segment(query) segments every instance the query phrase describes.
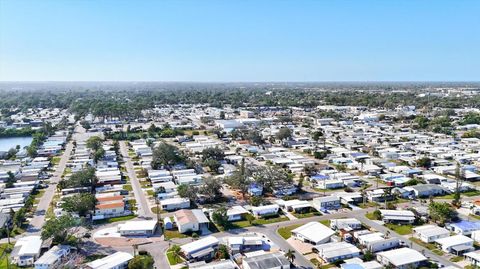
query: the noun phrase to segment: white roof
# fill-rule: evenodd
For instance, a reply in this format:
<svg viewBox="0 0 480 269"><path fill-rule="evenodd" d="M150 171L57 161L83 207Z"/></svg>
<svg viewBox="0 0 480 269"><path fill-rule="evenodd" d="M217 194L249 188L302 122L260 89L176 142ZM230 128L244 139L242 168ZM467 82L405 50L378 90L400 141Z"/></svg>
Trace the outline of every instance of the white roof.
<svg viewBox="0 0 480 269"><path fill-rule="evenodd" d="M139 221L128 221L122 224L118 224L118 230L121 231L136 231L153 230L157 224L157 220L143 220Z"/></svg>
<svg viewBox="0 0 480 269"><path fill-rule="evenodd" d="M33 255L38 255L40 252L41 247L42 243L42 240L40 236L26 236L17 240L17 241L14 247L20 247L19 251L18 252L18 256Z"/></svg>
<svg viewBox="0 0 480 269"><path fill-rule="evenodd" d="M477 261L480 261L480 250L478 250L476 251L469 252L465 254L463 255L471 258Z"/></svg>
<svg viewBox="0 0 480 269"><path fill-rule="evenodd" d="M357 247L349 243L345 242L331 242L333 243L328 243L315 246L315 247L318 251L322 257L329 258L331 258L341 256L345 256L350 254L359 253L360 251Z"/></svg>
<svg viewBox="0 0 480 269"><path fill-rule="evenodd" d="M212 236L208 236L206 237L181 246L181 249L186 253L193 253L199 250L213 246L218 244L220 242L219 241L216 237Z"/></svg>
<svg viewBox="0 0 480 269"><path fill-rule="evenodd" d="M472 245L474 240L466 236L459 234L460 235L456 235L448 237L442 238L435 240L435 242L442 245L442 247L446 248L450 246L463 245L461 244L472 243Z"/></svg>
<svg viewBox="0 0 480 269"><path fill-rule="evenodd" d="M434 225L422 225L424 226L417 227L413 229L415 233L421 234L428 237L433 236L445 234L449 234L450 233L447 229Z"/></svg>
<svg viewBox="0 0 480 269"><path fill-rule="evenodd" d="M125 252L117 252L113 254L86 264L89 267L93 269L107 269L114 268L131 260L134 257L130 254Z"/></svg>
<svg viewBox="0 0 480 269"><path fill-rule="evenodd" d="M330 237L335 234L335 232L326 226L318 222L310 222L308 223L293 230L292 229L292 233L294 233L298 234L312 242L319 242L324 240Z"/></svg>
<svg viewBox="0 0 480 269"><path fill-rule="evenodd" d="M51 265L64 256L66 252L70 249L70 246L63 245L59 245L53 247L41 256L35 263L36 264L46 264Z"/></svg>
<svg viewBox="0 0 480 269"><path fill-rule="evenodd" d="M227 211L227 216L237 215L240 214L245 214L249 212L241 206L234 206L230 208Z"/></svg>
<svg viewBox="0 0 480 269"><path fill-rule="evenodd" d="M409 248L401 248L399 249L395 249L387 251L377 253L377 255L381 256L389 260L394 266L398 267L400 266L409 264L426 260L427 258L417 251Z"/></svg>

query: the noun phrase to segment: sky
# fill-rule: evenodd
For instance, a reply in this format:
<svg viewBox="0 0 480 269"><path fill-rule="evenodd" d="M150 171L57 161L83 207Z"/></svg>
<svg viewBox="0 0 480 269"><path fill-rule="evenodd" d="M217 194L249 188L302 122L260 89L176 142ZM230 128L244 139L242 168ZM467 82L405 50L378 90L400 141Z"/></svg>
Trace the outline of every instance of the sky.
<svg viewBox="0 0 480 269"><path fill-rule="evenodd" d="M118 0L48 1L0 0L0 81L197 81L201 82L308 81L480 81L480 0L452 0L408 0L316 1L298 0L292 1L245 0L193 1L143 0L130 1Z"/></svg>

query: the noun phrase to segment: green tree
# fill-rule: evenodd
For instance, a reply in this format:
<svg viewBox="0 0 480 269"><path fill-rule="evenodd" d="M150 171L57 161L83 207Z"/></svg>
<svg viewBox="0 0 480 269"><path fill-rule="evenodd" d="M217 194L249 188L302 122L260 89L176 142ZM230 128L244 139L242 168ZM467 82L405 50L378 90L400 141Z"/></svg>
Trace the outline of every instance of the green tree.
<svg viewBox="0 0 480 269"><path fill-rule="evenodd" d="M196 201L197 197L197 188L191 185L183 184L182 184L177 187L177 189L178 195L183 198L187 198L191 200L192 202Z"/></svg>
<svg viewBox="0 0 480 269"><path fill-rule="evenodd" d="M175 146L168 144L164 143L160 143L154 150L153 153L152 160L151 164L153 169L159 169L163 166L165 166L169 170L172 166L181 162L185 159L184 158L183 156Z"/></svg>
<svg viewBox="0 0 480 269"><path fill-rule="evenodd" d="M211 147L207 148L202 151L202 160L205 161L211 159L218 161L220 161L224 159L225 155L223 150L217 147Z"/></svg>
<svg viewBox="0 0 480 269"><path fill-rule="evenodd" d="M295 252L293 250L289 249L285 254L285 257L292 263L294 262L295 258Z"/></svg>
<svg viewBox="0 0 480 269"><path fill-rule="evenodd" d="M423 157L417 160L416 161L417 166L425 168L430 168L432 163L432 160L430 158L426 157Z"/></svg>
<svg viewBox="0 0 480 269"><path fill-rule="evenodd" d="M227 211L225 207L221 207L217 209L212 213L212 218L213 222L225 229L228 227L229 223L227 213Z"/></svg>
<svg viewBox="0 0 480 269"><path fill-rule="evenodd" d="M59 186L61 189L68 188L86 187L90 187L93 193L95 185L97 181L97 178L95 174L95 169L91 167L87 167L71 175L70 178L60 181Z"/></svg>
<svg viewBox="0 0 480 269"><path fill-rule="evenodd" d="M102 149L103 139L98 136L91 136L93 137L88 138L86 142L86 147L94 151L98 151L101 147Z"/></svg>
<svg viewBox="0 0 480 269"><path fill-rule="evenodd" d="M443 225L447 222L449 222L457 218L457 213L455 209L451 207L451 205L445 202L438 202L432 201L429 205L428 210L430 219L436 223Z"/></svg>
<svg viewBox="0 0 480 269"><path fill-rule="evenodd" d="M244 158L243 158L240 165L239 169L235 170L232 174L231 176L225 178L225 182L233 188L238 189L241 193L243 198L245 198L245 196L248 190L250 183L251 183L249 178L253 174L254 168L252 167L246 167Z"/></svg>
<svg viewBox="0 0 480 269"><path fill-rule="evenodd" d="M69 240L70 229L78 225L77 219L76 221L71 215L67 214L59 217L55 217L48 220L43 225L41 234L42 240L46 240L52 237L54 244L63 244L68 242Z"/></svg>
<svg viewBox="0 0 480 269"><path fill-rule="evenodd" d="M283 128L280 128L276 135L276 138L280 140L284 140L292 137L292 132L289 128L285 127L281 127Z"/></svg>
<svg viewBox="0 0 480 269"><path fill-rule="evenodd" d="M255 217L253 215L249 214L248 213L245 217L246 220L248 221L250 225L252 225L255 219Z"/></svg>
<svg viewBox="0 0 480 269"><path fill-rule="evenodd" d="M216 258L221 260L225 259L229 259L230 255L229 256L229 251L226 245L220 244L215 254L215 256Z"/></svg>
<svg viewBox="0 0 480 269"><path fill-rule="evenodd" d="M205 177L202 184L198 189L198 193L199 193L205 196L205 199L209 202L214 202L219 200L222 196L222 191L221 193L222 186L221 182L218 178L210 177Z"/></svg>
<svg viewBox="0 0 480 269"><path fill-rule="evenodd" d="M149 254L146 254L142 255L138 255L129 261L128 265L128 269L152 269L154 264L154 260L152 256Z"/></svg>
<svg viewBox="0 0 480 269"><path fill-rule="evenodd" d="M214 159L207 159L203 161L203 165L204 165L209 168L210 172L214 173L218 173L218 169L221 167L221 163L218 161Z"/></svg>
<svg viewBox="0 0 480 269"><path fill-rule="evenodd" d="M66 197L62 199L63 201L61 208L67 212L73 213L77 213L80 216L86 216L89 212L94 210L96 202L96 199L94 195L89 193L80 193L72 196Z"/></svg>

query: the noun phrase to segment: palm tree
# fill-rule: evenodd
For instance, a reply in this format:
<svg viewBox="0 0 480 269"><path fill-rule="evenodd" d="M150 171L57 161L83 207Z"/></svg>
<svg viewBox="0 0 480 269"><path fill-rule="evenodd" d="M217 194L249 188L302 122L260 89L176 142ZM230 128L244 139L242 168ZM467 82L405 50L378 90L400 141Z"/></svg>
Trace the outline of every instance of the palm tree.
<svg viewBox="0 0 480 269"><path fill-rule="evenodd" d="M173 256L174 260L178 262L180 259L181 250L180 246L176 245L173 245L170 249L170 250L172 254L172 258Z"/></svg>
<svg viewBox="0 0 480 269"><path fill-rule="evenodd" d="M285 256L293 265L293 263L295 259L295 254L293 250L289 249L285 254Z"/></svg>

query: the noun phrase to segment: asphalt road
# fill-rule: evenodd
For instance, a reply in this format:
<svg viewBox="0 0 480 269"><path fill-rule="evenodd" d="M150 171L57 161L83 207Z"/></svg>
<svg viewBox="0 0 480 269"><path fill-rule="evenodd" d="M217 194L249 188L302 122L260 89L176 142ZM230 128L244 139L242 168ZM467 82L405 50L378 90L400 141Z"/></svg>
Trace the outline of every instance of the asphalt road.
<svg viewBox="0 0 480 269"><path fill-rule="evenodd" d="M137 215L140 217L147 217L156 218L156 215L151 212L150 206L142 189L134 169L133 163L131 159L128 154L128 149L125 141L120 141L120 151L124 161L128 176L129 176L135 198L137 202Z"/></svg>

